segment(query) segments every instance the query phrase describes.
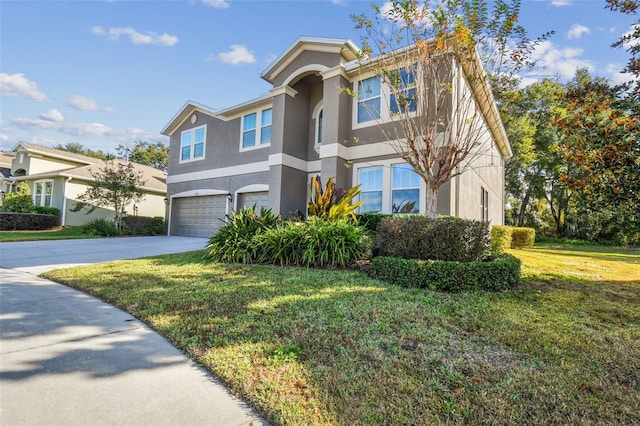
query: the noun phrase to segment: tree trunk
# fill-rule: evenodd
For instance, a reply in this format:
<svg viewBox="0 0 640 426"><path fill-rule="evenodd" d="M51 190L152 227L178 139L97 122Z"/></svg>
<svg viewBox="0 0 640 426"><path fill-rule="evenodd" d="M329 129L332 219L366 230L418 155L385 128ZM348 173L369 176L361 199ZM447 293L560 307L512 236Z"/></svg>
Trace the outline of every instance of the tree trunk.
<svg viewBox="0 0 640 426"><path fill-rule="evenodd" d="M517 227L522 227L524 223L524 220L527 207L533 190L533 186L529 185L525 194L525 196L521 204L517 222Z"/></svg>
<svg viewBox="0 0 640 426"><path fill-rule="evenodd" d="M437 218L437 190L432 189L428 184L426 187L426 208L425 212L426 216L433 219Z"/></svg>

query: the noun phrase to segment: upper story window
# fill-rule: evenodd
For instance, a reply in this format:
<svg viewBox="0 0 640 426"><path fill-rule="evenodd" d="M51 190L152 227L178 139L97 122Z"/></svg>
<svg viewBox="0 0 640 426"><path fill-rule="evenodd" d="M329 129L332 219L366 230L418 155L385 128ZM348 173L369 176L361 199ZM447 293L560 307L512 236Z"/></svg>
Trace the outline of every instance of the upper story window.
<svg viewBox="0 0 640 426"><path fill-rule="evenodd" d="M35 206L42 206L51 207L52 199L53 180L46 180L44 181L39 181L35 182L34 191L33 201Z"/></svg>
<svg viewBox="0 0 640 426"><path fill-rule="evenodd" d="M242 121L241 151L270 145L271 141L272 117L272 109L270 108L262 111L244 115Z"/></svg>
<svg viewBox="0 0 640 426"><path fill-rule="evenodd" d="M390 79L391 78L393 86L397 88L397 98L390 87L390 103L389 107L392 114L397 114L401 112L416 112L416 102L415 98L416 94L415 79L415 70L409 69L402 69L402 70L391 73Z"/></svg>
<svg viewBox="0 0 640 426"><path fill-rule="evenodd" d="M323 108L321 108L318 113L317 115L316 122L316 144L318 145L322 143L322 139L323 119Z"/></svg>
<svg viewBox="0 0 640 426"><path fill-rule="evenodd" d="M379 77L371 77L358 82L357 123L360 123L380 119L381 101L381 85Z"/></svg>
<svg viewBox="0 0 640 426"><path fill-rule="evenodd" d="M181 132L181 153L180 162L185 162L197 160L204 158L206 135L206 125Z"/></svg>

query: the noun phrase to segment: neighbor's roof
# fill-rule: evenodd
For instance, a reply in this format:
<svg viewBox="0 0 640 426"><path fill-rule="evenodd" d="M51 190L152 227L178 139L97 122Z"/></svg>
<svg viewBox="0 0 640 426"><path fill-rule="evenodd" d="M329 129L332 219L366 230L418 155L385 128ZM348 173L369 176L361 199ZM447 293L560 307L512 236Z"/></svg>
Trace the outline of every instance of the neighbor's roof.
<svg viewBox="0 0 640 426"><path fill-rule="evenodd" d="M20 142L12 151L17 152L16 148L21 146L29 152L37 153L59 159L76 161L80 164L76 167L72 167L67 169L39 174L16 177L16 179L23 180L58 176L74 178L87 181L94 180L93 175L99 172L104 167L105 163L103 160L79 154L69 153L68 152L25 142ZM136 171L141 173L142 179L145 183L141 188L156 192L166 192L166 172L160 170L152 167L133 162L129 162L133 166ZM123 164L128 162L119 159L114 159L113 162Z"/></svg>
<svg viewBox="0 0 640 426"><path fill-rule="evenodd" d="M5 177L5 178L10 176L12 160L11 156L3 152L0 152L0 177Z"/></svg>

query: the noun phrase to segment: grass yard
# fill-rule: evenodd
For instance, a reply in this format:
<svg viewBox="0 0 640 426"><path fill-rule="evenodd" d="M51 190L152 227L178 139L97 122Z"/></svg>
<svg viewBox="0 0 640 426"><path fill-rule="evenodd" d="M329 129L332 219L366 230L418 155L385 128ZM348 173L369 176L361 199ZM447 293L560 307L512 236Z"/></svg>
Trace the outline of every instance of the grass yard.
<svg viewBox="0 0 640 426"><path fill-rule="evenodd" d="M54 230L40 231L0 231L0 242L25 241L48 240L72 239L89 238L96 238L95 236L86 234L84 232L83 227L60 227Z"/></svg>
<svg viewBox="0 0 640 426"><path fill-rule="evenodd" d="M295 425L350 424L640 424L640 252L607 247L545 246L511 252L523 260L523 283L520 289L497 294L480 292L452 294L392 287L356 272L203 263L201 251L49 272L46 276L102 298L145 321L220 378L238 395L249 401L273 423Z"/></svg>

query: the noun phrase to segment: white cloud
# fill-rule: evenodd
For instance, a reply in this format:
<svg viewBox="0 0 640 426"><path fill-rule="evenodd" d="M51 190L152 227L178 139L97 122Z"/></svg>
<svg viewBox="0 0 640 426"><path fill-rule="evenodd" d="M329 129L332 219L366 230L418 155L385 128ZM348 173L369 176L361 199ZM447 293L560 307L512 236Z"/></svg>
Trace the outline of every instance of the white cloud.
<svg viewBox="0 0 640 426"><path fill-rule="evenodd" d="M231 5L225 0L202 0L202 3L206 5L214 8L225 9L229 7Z"/></svg>
<svg viewBox="0 0 640 426"><path fill-rule="evenodd" d="M532 54L532 59L537 60L538 65L545 68L550 73L559 75L562 79L570 79L574 76L577 69L586 68L593 71L594 67L591 62L580 58L584 51L584 49L567 47L565 48L558 48L551 42L547 40L539 44L534 50Z"/></svg>
<svg viewBox="0 0 640 426"><path fill-rule="evenodd" d="M571 0L551 0L551 5L558 7L560 7L567 6L571 4Z"/></svg>
<svg viewBox="0 0 640 426"><path fill-rule="evenodd" d="M332 4L339 5L345 5L346 3L346 1L344 0L329 0Z"/></svg>
<svg viewBox="0 0 640 426"><path fill-rule="evenodd" d="M38 90L35 82L31 81L24 77L24 74L20 73L12 74L0 73L0 95L5 96L23 96L38 102L45 102L49 100L46 95Z"/></svg>
<svg viewBox="0 0 640 426"><path fill-rule="evenodd" d="M52 109L48 111L43 113L39 114L40 119L53 122L59 123L64 121L64 118L61 112L56 109Z"/></svg>
<svg viewBox="0 0 640 426"><path fill-rule="evenodd" d="M94 26L91 30L92 34L105 36L109 40L117 40L122 36L128 37L133 44L144 44L168 46L174 46L178 41L178 37L169 35L166 33L161 34L161 35L154 32L148 32L145 34L140 33L132 27L112 27L107 30L100 26Z"/></svg>
<svg viewBox="0 0 640 426"><path fill-rule="evenodd" d="M614 85L630 82L630 81L634 80L634 76L632 74L626 73L621 72L624 66L617 63L607 64L606 72L609 77Z"/></svg>
<svg viewBox="0 0 640 426"><path fill-rule="evenodd" d="M582 36L586 34L590 34L591 32L589 28L583 25L577 24L573 24L570 30L568 31L567 36L570 39L578 39L582 37Z"/></svg>
<svg viewBox="0 0 640 426"><path fill-rule="evenodd" d="M635 38L633 38L628 41L624 43L623 42L623 47L628 50L639 45L640 43L640 39ZM631 26L630 30L622 35L625 37L629 36L633 34L635 30L635 26Z"/></svg>
<svg viewBox="0 0 640 426"><path fill-rule="evenodd" d="M96 111L101 110L108 111L112 111L113 109L109 107L102 107L96 100L79 95L72 95L68 101L68 105L75 109L82 111Z"/></svg>
<svg viewBox="0 0 640 426"><path fill-rule="evenodd" d="M228 64L237 65L244 63L250 64L255 62L255 58L253 54L243 45L231 45L231 51L218 54L218 58L223 62Z"/></svg>

